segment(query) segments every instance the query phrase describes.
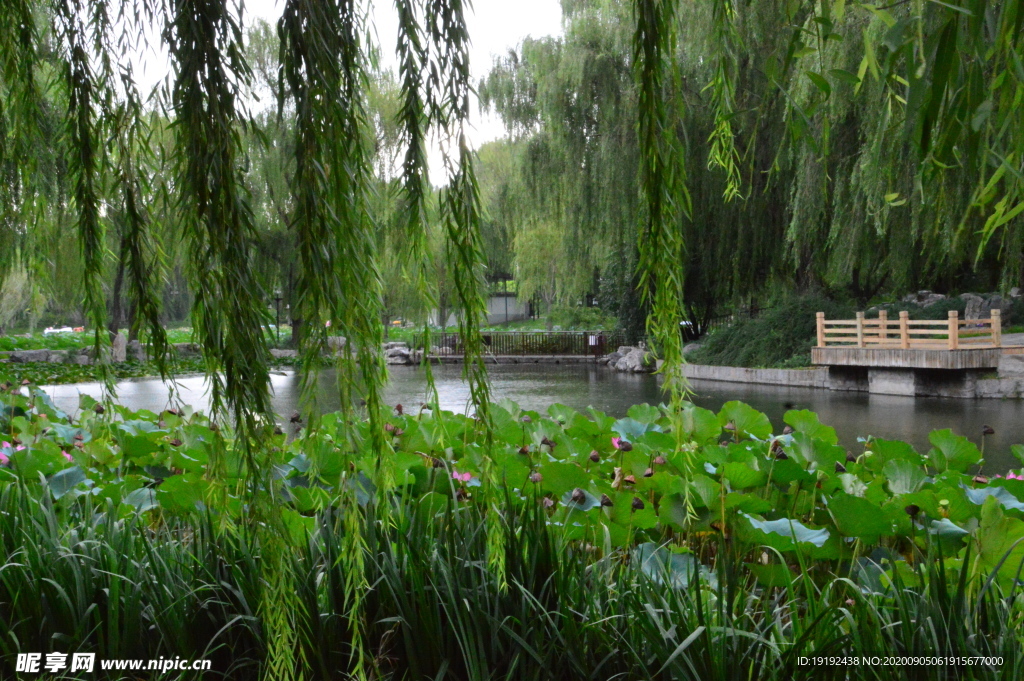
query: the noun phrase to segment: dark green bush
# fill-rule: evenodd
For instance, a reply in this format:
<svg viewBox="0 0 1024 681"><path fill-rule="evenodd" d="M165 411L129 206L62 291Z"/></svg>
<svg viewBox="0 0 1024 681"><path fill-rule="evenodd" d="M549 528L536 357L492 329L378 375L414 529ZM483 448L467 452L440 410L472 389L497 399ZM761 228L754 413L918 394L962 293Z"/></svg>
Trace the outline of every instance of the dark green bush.
<svg viewBox="0 0 1024 681"><path fill-rule="evenodd" d="M786 298L754 318L741 318L734 323L713 333L703 340L700 348L687 358L694 363L715 365L751 367L806 366L810 364L810 349L814 345L816 333L815 319L817 311L825 312L827 318L853 318L855 310L852 306L838 303L819 295Z"/></svg>

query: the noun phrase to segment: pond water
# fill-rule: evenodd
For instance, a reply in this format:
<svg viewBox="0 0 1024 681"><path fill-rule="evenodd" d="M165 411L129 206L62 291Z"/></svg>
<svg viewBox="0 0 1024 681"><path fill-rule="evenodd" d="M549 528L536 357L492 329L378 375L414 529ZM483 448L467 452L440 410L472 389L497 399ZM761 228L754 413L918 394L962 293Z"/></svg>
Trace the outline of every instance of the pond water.
<svg viewBox="0 0 1024 681"><path fill-rule="evenodd" d="M983 425L989 425L997 432L985 438L986 472L993 474L1021 465L1009 453L1010 444L1024 443L1024 400L964 400L873 395L801 388L702 381L692 381L695 404L716 411L728 400L740 400L767 414L777 431L781 430L783 413L791 408L817 411L822 422L835 427L844 446L857 449L857 437L873 436L908 441L923 453L929 449L927 435L933 429L950 428L980 444ZM581 411L590 406L614 416L623 416L631 405L644 402L656 404L664 399L656 376L624 374L591 365L519 365L488 366L493 399L507 397L522 407L543 412L551 403L561 403ZM426 400L424 371L418 367L391 367L385 399L388 404L402 403L409 412ZM123 381L118 386L118 401L133 409L159 411L171 404L168 387L157 379ZM468 387L461 379L461 365L441 365L433 368L442 409L466 412L470 397ZM291 372L272 375L274 412L286 418L298 405L299 377ZM96 383L46 387L59 408L72 413L77 409L79 392L99 398L102 387ZM179 378L177 389L179 401L205 411L210 403L202 377ZM328 409L338 408L333 372L324 372L320 379L322 405Z"/></svg>

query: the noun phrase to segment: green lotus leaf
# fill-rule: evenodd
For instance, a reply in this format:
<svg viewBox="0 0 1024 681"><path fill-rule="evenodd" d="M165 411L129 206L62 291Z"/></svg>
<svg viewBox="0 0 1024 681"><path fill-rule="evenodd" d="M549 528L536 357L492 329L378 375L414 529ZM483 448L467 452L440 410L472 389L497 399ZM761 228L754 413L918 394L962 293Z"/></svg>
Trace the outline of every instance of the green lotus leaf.
<svg viewBox="0 0 1024 681"><path fill-rule="evenodd" d="M981 459L981 454L976 445L965 437L954 434L951 429L935 430L929 434L929 440L933 446L928 455L932 467L939 471L944 471L949 469L963 473L970 467L979 463Z"/></svg>
<svg viewBox="0 0 1024 681"><path fill-rule="evenodd" d="M732 423L738 436L748 436L763 440L768 439L771 435L772 429L770 421L766 415L743 403L736 401L731 401L724 404L718 414L719 423L724 428Z"/></svg>
<svg viewBox="0 0 1024 681"><path fill-rule="evenodd" d="M802 433L832 445L838 445L838 437L834 428L821 423L816 413L808 410L791 410L786 412L783 418L784 422L793 428L795 432Z"/></svg>
<svg viewBox="0 0 1024 681"><path fill-rule="evenodd" d="M747 464L736 462L725 463L722 475L724 479L728 480L731 486L735 489L745 489L764 485L768 476L762 471L752 469Z"/></svg>
<svg viewBox="0 0 1024 681"><path fill-rule="evenodd" d="M846 536L862 538L872 538L880 536L891 536L893 532L893 526L880 507L863 498L850 495L843 492L837 492L827 502L829 512L839 532Z"/></svg>
<svg viewBox="0 0 1024 681"><path fill-rule="evenodd" d="M812 529L797 520L786 518L767 521L759 519L745 512L742 516L756 532L752 536L756 538L757 543L769 546L781 551L791 551L796 549L799 544L808 544L819 548L824 546L830 535L826 528Z"/></svg>
<svg viewBox="0 0 1024 681"><path fill-rule="evenodd" d="M883 467L882 471L888 482L889 489L894 495L907 494L917 492L925 482L927 477L925 473L920 467L905 459L890 459Z"/></svg>
<svg viewBox="0 0 1024 681"><path fill-rule="evenodd" d="M682 428L688 437L699 444L703 444L718 440L722 432L722 425L719 421L718 416L712 411L698 407L689 402L684 404L681 414Z"/></svg>

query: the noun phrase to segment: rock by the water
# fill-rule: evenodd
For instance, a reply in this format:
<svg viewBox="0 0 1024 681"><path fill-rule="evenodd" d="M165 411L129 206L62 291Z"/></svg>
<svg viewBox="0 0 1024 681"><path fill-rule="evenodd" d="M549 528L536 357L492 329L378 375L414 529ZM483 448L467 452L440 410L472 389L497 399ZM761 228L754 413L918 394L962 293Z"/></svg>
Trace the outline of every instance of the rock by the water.
<svg viewBox="0 0 1024 681"><path fill-rule="evenodd" d="M293 358L297 358L297 351L292 349L284 349L272 348L270 351L272 357L276 359Z"/></svg>
<svg viewBox="0 0 1024 681"><path fill-rule="evenodd" d="M145 347L139 340L133 340L128 343L126 353L128 357L137 362L145 362L148 358L148 354Z"/></svg>
<svg viewBox="0 0 1024 681"><path fill-rule="evenodd" d="M928 290L922 290L914 294L909 294L903 298L903 302L907 302L914 303L922 307L926 307L946 299L946 295L938 294Z"/></svg>
<svg viewBox="0 0 1024 681"><path fill-rule="evenodd" d="M638 348L633 348L624 356L619 359L615 365L616 370L622 372L641 373L655 371L655 364L651 356L645 350Z"/></svg>
<svg viewBox="0 0 1024 681"><path fill-rule="evenodd" d="M127 357L127 339L125 335L119 332L115 336L111 343L110 352L111 361L117 363L126 361Z"/></svg>
<svg viewBox="0 0 1024 681"><path fill-rule="evenodd" d="M327 341L328 348L336 352L341 351L345 347L347 340L344 336L328 336Z"/></svg>
<svg viewBox="0 0 1024 681"><path fill-rule="evenodd" d="M49 356L51 351L46 349L38 350L20 350L14 351L10 354L9 361L13 363L38 362L49 362Z"/></svg>

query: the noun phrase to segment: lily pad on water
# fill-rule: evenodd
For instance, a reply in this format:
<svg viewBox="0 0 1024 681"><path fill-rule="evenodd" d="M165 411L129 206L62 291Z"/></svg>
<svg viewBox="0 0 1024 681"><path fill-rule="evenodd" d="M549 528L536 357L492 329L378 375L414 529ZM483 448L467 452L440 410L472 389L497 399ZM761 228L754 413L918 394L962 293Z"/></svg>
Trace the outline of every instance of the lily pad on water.
<svg viewBox="0 0 1024 681"><path fill-rule="evenodd" d="M752 528L762 534L765 538L761 543L781 551L793 550L800 543L811 544L819 548L823 546L830 536L829 532L826 528L815 529L809 528L799 521L787 518L768 521L758 519L748 514L742 514Z"/></svg>

